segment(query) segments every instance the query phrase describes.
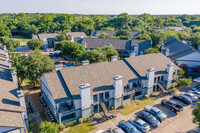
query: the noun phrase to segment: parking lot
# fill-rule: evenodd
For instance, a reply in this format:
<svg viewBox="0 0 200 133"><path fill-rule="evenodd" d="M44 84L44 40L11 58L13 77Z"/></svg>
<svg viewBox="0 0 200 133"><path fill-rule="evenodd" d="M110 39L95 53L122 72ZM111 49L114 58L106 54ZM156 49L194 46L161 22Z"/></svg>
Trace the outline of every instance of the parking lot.
<svg viewBox="0 0 200 133"><path fill-rule="evenodd" d="M188 105L184 104L184 103L172 98L172 96L165 96L164 98L160 98L154 103L150 105L156 107L159 109L164 113L167 115L167 119L162 122L159 126L160 127L155 128L151 126L151 130L147 132L149 133L199 133L200 131L197 124L194 124L192 121L193 118L192 111L197 105L197 102L193 102L192 104ZM98 124L94 125L97 127L97 130L91 132L94 133L98 130L103 130L105 131L112 126L117 125L118 125L119 121L123 120L127 120L126 121L133 117L136 117L141 110L144 110L142 109L127 115L122 115L122 114L118 112L116 118L110 120L103 123ZM179 104L183 106L184 110L181 112L176 114L169 109L165 107L164 107L160 104L162 99L168 99L176 101ZM178 93L187 92L188 90L189 89L185 89L180 92L176 92Z"/></svg>

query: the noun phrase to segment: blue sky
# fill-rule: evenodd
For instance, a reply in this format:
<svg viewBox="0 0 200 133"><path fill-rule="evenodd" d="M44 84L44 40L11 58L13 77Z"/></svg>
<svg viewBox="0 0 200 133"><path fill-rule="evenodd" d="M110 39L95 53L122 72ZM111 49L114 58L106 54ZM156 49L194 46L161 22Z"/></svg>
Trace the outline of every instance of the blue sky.
<svg viewBox="0 0 200 133"><path fill-rule="evenodd" d="M130 14L140 14L144 13L157 14L200 14L200 0L0 0L0 13L17 13L21 12L38 13L36 12L43 13L69 13L76 14L74 13L83 14L118 14L124 12L126 12Z"/></svg>

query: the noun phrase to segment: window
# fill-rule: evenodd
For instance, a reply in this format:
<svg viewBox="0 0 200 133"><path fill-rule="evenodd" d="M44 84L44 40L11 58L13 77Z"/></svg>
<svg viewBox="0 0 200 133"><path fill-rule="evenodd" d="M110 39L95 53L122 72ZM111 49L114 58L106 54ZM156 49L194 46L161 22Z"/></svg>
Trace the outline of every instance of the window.
<svg viewBox="0 0 200 133"><path fill-rule="evenodd" d="M161 81L164 81L164 76L161 76Z"/></svg>
<svg viewBox="0 0 200 133"><path fill-rule="evenodd" d="M105 45L107 46L111 46L113 45L109 43L107 44Z"/></svg>
<svg viewBox="0 0 200 133"><path fill-rule="evenodd" d="M137 91L139 92L135 92L135 96L137 96L142 95L142 91Z"/></svg>
<svg viewBox="0 0 200 133"><path fill-rule="evenodd" d="M109 92L105 92L105 99L109 99Z"/></svg>
<svg viewBox="0 0 200 133"><path fill-rule="evenodd" d="M98 95L94 95L93 98L93 102L98 102Z"/></svg>
<svg viewBox="0 0 200 133"><path fill-rule="evenodd" d="M127 95L123 97L123 100L126 100L131 98L131 95Z"/></svg>

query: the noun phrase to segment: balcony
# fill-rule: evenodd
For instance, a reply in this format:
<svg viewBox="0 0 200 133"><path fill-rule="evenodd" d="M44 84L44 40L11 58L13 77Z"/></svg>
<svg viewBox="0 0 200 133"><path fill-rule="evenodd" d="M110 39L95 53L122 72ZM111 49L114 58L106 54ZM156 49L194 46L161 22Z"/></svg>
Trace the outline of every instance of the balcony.
<svg viewBox="0 0 200 133"><path fill-rule="evenodd" d="M60 105L58 112L59 113L66 113L66 112L74 110L76 108L72 105L70 106L66 104L65 104L61 106Z"/></svg>

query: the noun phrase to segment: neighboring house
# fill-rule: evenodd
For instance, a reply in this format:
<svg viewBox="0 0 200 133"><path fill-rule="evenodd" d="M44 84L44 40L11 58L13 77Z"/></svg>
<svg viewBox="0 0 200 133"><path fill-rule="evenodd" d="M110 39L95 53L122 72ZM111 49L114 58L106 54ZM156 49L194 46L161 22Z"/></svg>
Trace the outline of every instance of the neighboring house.
<svg viewBox="0 0 200 133"><path fill-rule="evenodd" d="M164 28L162 29L165 33L168 29L172 29L178 32L178 31L182 31L187 27L183 26L181 27L170 27Z"/></svg>
<svg viewBox="0 0 200 133"><path fill-rule="evenodd" d="M1 133L5 132L14 133L23 133L27 131L26 129L28 129L28 121L26 109L26 105L25 103L23 91L20 91L17 86L16 72L12 71L12 67L10 62L9 59L8 52L5 47L5 52L3 49L1 45L0 46L0 66L1 64L0 71L0 131Z"/></svg>
<svg viewBox="0 0 200 133"><path fill-rule="evenodd" d="M118 31L92 31L91 35L89 36L94 37L98 37L100 34L105 33L111 36L116 36L116 32ZM131 35L132 38L137 38L135 37L139 36L140 32L129 31Z"/></svg>
<svg viewBox="0 0 200 133"><path fill-rule="evenodd" d="M48 34L41 34L33 35L32 39L39 39L43 41L44 43L43 48L51 48L55 47L56 38L58 34L59 33L50 33ZM69 32L71 33L67 33L65 34L69 34L72 36L72 40L74 38L80 37L78 38L83 38L88 36L83 32Z"/></svg>
<svg viewBox="0 0 200 133"><path fill-rule="evenodd" d="M195 49L191 46L182 42L177 39L173 37L172 37L162 42L164 43L161 47L161 49L162 53L168 57L179 66L179 65L183 64L187 64L190 67L192 67L200 65L200 52Z"/></svg>
<svg viewBox="0 0 200 133"><path fill-rule="evenodd" d="M136 56L138 55L142 55L144 50L146 50L152 47L151 42L151 40L140 40L136 39L128 40L110 39L100 38L83 38L76 40L76 41L84 46L86 50L90 49L94 49L99 48L105 46L113 46L118 52L121 57L128 57L130 52L131 53L134 52Z"/></svg>
<svg viewBox="0 0 200 133"><path fill-rule="evenodd" d="M153 54L143 55L135 57L132 54L132 57L117 61L117 56L111 56L111 62L103 62L92 64L85 64L81 66L59 70L58 71L44 74L40 79L41 89L41 94L56 119L58 123L64 123L81 118L85 118L89 117L93 113L97 113L102 111L105 107L109 110L112 106L116 109L119 108L123 104L132 100L134 100L144 96L145 94L150 95L154 92L158 91L163 88L167 89L170 88L172 83L174 79L177 79L177 73L178 67L162 54L160 53L158 54Z"/></svg>

